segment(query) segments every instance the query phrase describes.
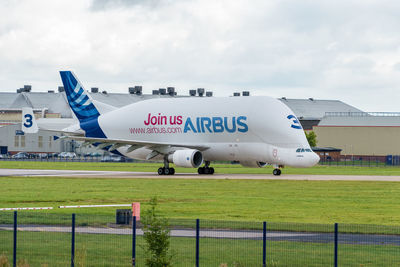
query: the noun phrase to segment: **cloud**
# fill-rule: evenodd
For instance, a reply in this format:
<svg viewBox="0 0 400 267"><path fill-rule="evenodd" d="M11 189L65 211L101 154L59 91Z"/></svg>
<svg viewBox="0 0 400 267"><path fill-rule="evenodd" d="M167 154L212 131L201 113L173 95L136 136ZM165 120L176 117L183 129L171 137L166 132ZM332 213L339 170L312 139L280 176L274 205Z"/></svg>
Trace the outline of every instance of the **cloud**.
<svg viewBox="0 0 400 267"><path fill-rule="evenodd" d="M30 82L35 90L55 89L60 83L57 71L61 69L73 69L87 86L95 86L116 92L127 91L128 85L141 84L147 92L160 87L175 86L179 93L186 93L191 88L204 87L214 90L214 95L220 96L229 95L234 91L249 90L257 94L276 96L342 99L364 110L398 110L394 95L399 83L398 72L400 59L399 48L400 38L397 33L400 23L397 12L400 4L395 1L304 1L228 1L194 0L182 1L160 0L145 1L135 0L53 1L49 0L38 2L23 0L0 2L0 11L3 15L0 29L0 91L10 91ZM371 94L376 94L375 101L370 101Z"/></svg>
<svg viewBox="0 0 400 267"><path fill-rule="evenodd" d="M165 0L93 0L92 4L91 5L91 10L96 11L111 9L116 8L130 8L136 6L138 6L155 7L163 2L168 2Z"/></svg>

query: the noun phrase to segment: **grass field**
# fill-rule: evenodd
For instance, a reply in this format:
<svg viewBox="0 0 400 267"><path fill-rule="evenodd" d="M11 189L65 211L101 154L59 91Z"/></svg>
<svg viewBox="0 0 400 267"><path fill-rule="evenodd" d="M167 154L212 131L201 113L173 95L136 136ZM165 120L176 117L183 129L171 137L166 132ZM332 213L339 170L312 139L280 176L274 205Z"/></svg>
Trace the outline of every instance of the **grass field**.
<svg viewBox="0 0 400 267"><path fill-rule="evenodd" d="M261 180L228 180L192 179L188 180L176 179L100 179L37 177L1 177L0 182L0 207L9 207L50 206L88 204L116 204L136 202L142 202L142 209L146 209L149 200L153 195L159 198L161 212L166 216L172 218L178 218L251 221L262 221L320 223L345 223L391 225L400 225L400 198L400 183L392 182L319 181ZM108 214L115 214L115 208L83 208L79 209L54 209L53 213Z"/></svg>
<svg viewBox="0 0 400 267"><path fill-rule="evenodd" d="M127 235L76 234L75 266L131 266L131 237ZM67 233L19 232L18 259L23 260L31 266L68 266L70 262L70 245L71 235ZM200 266L219 266L224 263L230 266L262 266L262 240L239 240L204 238L200 240ZM267 241L267 266L333 266L333 243L310 243L279 241ZM350 245L340 244L339 249L339 266L398 266L400 260L399 247L386 245ZM174 237L170 240L174 266L195 266L195 239ZM9 262L12 262L12 232L2 231L0 239L0 254L8 256ZM136 266L144 266L143 238L139 235L137 241Z"/></svg>
<svg viewBox="0 0 400 267"><path fill-rule="evenodd" d="M148 209L148 202L151 197L158 196L160 212L174 221L182 220L193 226L195 217L200 219L205 228L214 226L220 229L258 229L262 221L268 221L268 230L311 231L332 231L333 222L340 222L340 232L398 234L400 223L400 183L392 182L253 180L173 179L134 179L35 177L0 177L0 207L52 206L82 204L105 204L142 202L142 210ZM77 234L76 245L76 266L130 266L131 238L125 235ZM32 266L67 266L70 259L70 233L18 232L18 256ZM219 266L223 262L229 266L259 266L262 258L262 240L243 240L202 238L200 242L200 262L202 266ZM267 246L267 266L333 266L333 243L268 241ZM53 224L70 225L71 213L77 213L77 225L103 225L114 220L115 208L57 209L32 213L20 211L18 217L19 224ZM361 245L339 244L339 266L395 266L400 264L399 247L386 245ZM153 171L157 168L158 164L102 163L83 163L9 162L0 161L1 168L55 169ZM317 166L309 169L285 168L284 173L294 173L373 175L400 175L400 169L389 167L366 168L356 167ZM181 238L173 237L171 241L176 266L194 266L195 243L193 238ZM216 165L220 173L270 173L271 169L250 169L235 165ZM12 231L0 231L0 255L4 253L11 262L12 248ZM138 237L137 266L143 266L142 237ZM12 224L12 213L0 213L0 223ZM383 225L387 227L376 227L371 224ZM194 172L194 169L177 169ZM361 227L353 224L368 224Z"/></svg>
<svg viewBox="0 0 400 267"><path fill-rule="evenodd" d="M58 162L36 161L4 161L0 161L0 168L23 169L52 169L75 170L87 170L110 171L125 171L148 172L156 172L161 163L119 163L97 162ZM333 175L375 175L396 176L400 176L400 167L394 166L371 167L343 166L334 166L318 165L311 168L299 168L285 167L282 171L283 175L288 174ZM272 174L272 169L271 165L265 168L251 168L243 167L238 164L212 164L217 173L255 174ZM191 168L187 168L175 167L177 172L184 173L197 173L197 169Z"/></svg>

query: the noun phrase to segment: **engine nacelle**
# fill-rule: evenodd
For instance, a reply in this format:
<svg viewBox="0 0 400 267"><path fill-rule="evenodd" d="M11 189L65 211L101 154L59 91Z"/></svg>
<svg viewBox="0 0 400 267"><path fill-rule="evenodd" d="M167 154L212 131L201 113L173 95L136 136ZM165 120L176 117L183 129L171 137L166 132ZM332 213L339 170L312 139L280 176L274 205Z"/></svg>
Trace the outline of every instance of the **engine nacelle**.
<svg viewBox="0 0 400 267"><path fill-rule="evenodd" d="M252 161L240 161L240 164L245 167L257 168L261 168L266 166L268 164L264 162Z"/></svg>
<svg viewBox="0 0 400 267"><path fill-rule="evenodd" d="M183 167L193 168L197 168L202 165L203 161L203 156L201 152L197 150L193 149L184 149L182 150L178 150L168 157L168 161L173 163L178 166Z"/></svg>

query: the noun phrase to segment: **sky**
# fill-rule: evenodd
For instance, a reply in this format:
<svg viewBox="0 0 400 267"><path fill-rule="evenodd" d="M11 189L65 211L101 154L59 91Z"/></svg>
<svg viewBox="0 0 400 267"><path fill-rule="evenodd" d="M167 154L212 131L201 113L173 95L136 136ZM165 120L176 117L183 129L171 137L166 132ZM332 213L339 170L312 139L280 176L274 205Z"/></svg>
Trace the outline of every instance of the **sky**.
<svg viewBox="0 0 400 267"><path fill-rule="evenodd" d="M0 5L0 92L12 92L26 84L32 85L32 91L56 90L61 83L58 70L73 70L87 90L94 86L112 93L128 92L128 87L142 84L144 93L151 93L153 89L174 86L179 94L188 94L188 90L201 87L213 92L215 96L231 96L233 92L250 91L251 95L265 95L274 97L328 99L340 100L365 111L400 112L400 1L372 0L320 1L230 0L84 0L77 1L50 0L1 0Z"/></svg>

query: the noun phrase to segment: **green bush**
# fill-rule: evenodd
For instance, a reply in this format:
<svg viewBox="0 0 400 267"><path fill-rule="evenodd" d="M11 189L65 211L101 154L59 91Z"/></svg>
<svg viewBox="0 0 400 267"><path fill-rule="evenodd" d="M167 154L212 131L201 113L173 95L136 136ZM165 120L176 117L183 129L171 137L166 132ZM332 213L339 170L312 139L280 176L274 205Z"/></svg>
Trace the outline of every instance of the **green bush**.
<svg viewBox="0 0 400 267"><path fill-rule="evenodd" d="M153 267L167 267L172 266L171 259L172 261L172 256L170 252L170 233L168 220L159 214L157 208L157 198L153 197L150 201L151 208L145 212L141 219L143 226L145 245L144 249L145 251L145 258L146 266Z"/></svg>

